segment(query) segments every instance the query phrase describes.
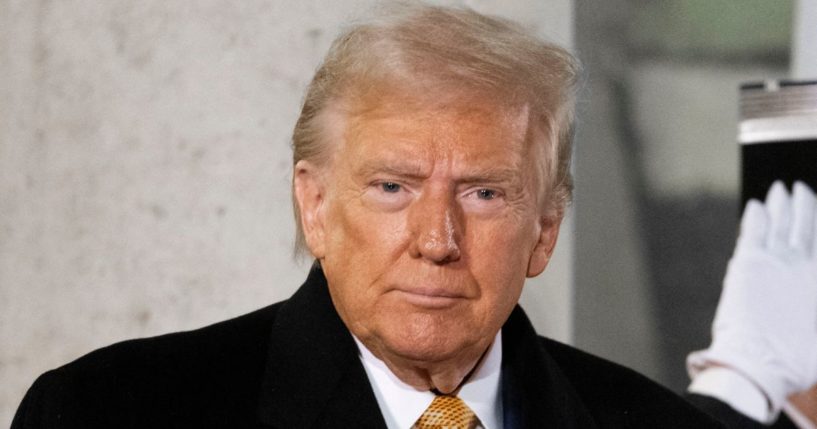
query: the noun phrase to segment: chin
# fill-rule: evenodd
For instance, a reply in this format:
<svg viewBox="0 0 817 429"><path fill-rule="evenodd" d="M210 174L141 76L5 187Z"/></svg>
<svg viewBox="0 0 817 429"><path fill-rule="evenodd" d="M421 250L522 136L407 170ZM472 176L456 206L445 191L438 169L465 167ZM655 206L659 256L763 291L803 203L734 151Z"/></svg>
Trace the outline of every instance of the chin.
<svg viewBox="0 0 817 429"><path fill-rule="evenodd" d="M388 329L379 336L381 346L385 348L384 351L408 360L420 362L439 362L457 358L469 349L478 345L478 339L466 334L477 332L473 330L462 331L462 327L448 328L438 324L429 325L417 321Z"/></svg>
<svg viewBox="0 0 817 429"><path fill-rule="evenodd" d="M463 349L448 346L436 347L413 347L409 345L401 343L393 343L385 341L381 344L385 348L385 352L404 361L420 367L425 366L422 364L433 364L456 360L461 353Z"/></svg>

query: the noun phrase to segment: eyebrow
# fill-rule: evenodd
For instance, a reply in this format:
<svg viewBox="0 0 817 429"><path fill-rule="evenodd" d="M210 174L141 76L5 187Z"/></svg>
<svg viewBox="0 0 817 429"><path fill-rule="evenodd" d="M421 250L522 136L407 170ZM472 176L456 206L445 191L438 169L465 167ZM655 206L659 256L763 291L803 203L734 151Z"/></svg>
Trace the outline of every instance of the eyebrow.
<svg viewBox="0 0 817 429"><path fill-rule="evenodd" d="M472 172L459 178L457 181L461 183L509 183L514 181L519 175L518 170L505 168L489 168L473 172Z"/></svg>
<svg viewBox="0 0 817 429"><path fill-rule="evenodd" d="M403 162L404 161L393 162L393 160L370 160L361 165L358 169L359 174L366 176L377 174L384 174L393 175L399 177L420 180L427 178L431 172L424 172L422 166L417 163ZM460 177L456 177L456 182L465 184L478 183L509 183L514 182L519 175L518 170L507 168L486 168L470 172Z"/></svg>
<svg viewBox="0 0 817 429"><path fill-rule="evenodd" d="M368 160L357 168L358 173L367 176L375 174L385 174L414 179L421 179L426 178L429 174L423 174L422 167L417 163L413 163L382 159L378 160Z"/></svg>

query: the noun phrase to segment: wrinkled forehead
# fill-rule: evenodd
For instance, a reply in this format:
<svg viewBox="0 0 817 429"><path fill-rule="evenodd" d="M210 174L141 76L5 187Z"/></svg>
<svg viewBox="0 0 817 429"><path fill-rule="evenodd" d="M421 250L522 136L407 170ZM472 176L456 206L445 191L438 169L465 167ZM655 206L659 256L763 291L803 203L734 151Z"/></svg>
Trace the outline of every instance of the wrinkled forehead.
<svg viewBox="0 0 817 429"><path fill-rule="evenodd" d="M422 124L424 129L431 133L442 133L449 128L469 124L489 132L501 133L506 137L494 143L516 149L521 145L525 148L533 142L539 134L528 103L513 103L484 94L460 91L445 92L384 90L375 94L352 97L337 101L333 107L335 119L333 123L336 135L335 144L347 143L359 129L374 123L386 124L391 121L396 127L400 123Z"/></svg>

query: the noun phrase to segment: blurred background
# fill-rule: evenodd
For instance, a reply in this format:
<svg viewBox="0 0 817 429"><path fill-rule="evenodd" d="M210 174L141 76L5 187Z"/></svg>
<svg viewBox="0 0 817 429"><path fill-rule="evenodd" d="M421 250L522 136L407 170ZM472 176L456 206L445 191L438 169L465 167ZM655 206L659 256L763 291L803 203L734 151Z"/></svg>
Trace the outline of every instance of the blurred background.
<svg viewBox="0 0 817 429"><path fill-rule="evenodd" d="M23 394L37 375L114 341L204 326L288 297L304 279L308 263L296 263L292 257L293 225L289 192L290 158L289 140L305 86L340 26L378 2L374 0L299 1L155 0L0 0L0 426L8 425ZM551 267L526 287L522 303L540 331L636 369L679 392L687 385L683 362L688 351L706 346L723 273L735 239L739 196L739 153L736 141L739 83L801 75L817 67L813 45L806 33L817 27L816 2L696 0L547 0L437 1L513 18L551 41L570 47L584 63L575 163L576 195Z"/></svg>
<svg viewBox="0 0 817 429"><path fill-rule="evenodd" d="M739 83L789 77L796 16L805 13L796 2L682 0L678 1L621 0L605 1L575 0L575 47L586 68L587 80L584 103L580 108L576 157L575 314L574 341L578 346L632 365L679 392L689 383L684 364L686 353L709 345L709 331L727 262L735 242L740 204L740 151L736 143Z"/></svg>

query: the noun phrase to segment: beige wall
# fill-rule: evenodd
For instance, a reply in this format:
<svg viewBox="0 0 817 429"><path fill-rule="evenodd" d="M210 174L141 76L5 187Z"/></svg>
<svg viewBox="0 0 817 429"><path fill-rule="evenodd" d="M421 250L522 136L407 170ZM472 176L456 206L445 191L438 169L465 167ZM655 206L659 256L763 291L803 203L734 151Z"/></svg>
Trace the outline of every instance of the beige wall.
<svg viewBox="0 0 817 429"><path fill-rule="evenodd" d="M210 0L206 1L128 0L0 0L0 426L7 426L23 394L36 375L113 341L196 327L236 315L287 297L303 280L306 266L294 264L291 255L293 225L289 197L289 139L304 87L341 22L365 8L373 1ZM565 235L551 273L524 294L531 314L545 331L566 340L570 334L570 234ZM475 0L468 3L479 10L510 16L563 44L571 41L571 0Z"/></svg>

